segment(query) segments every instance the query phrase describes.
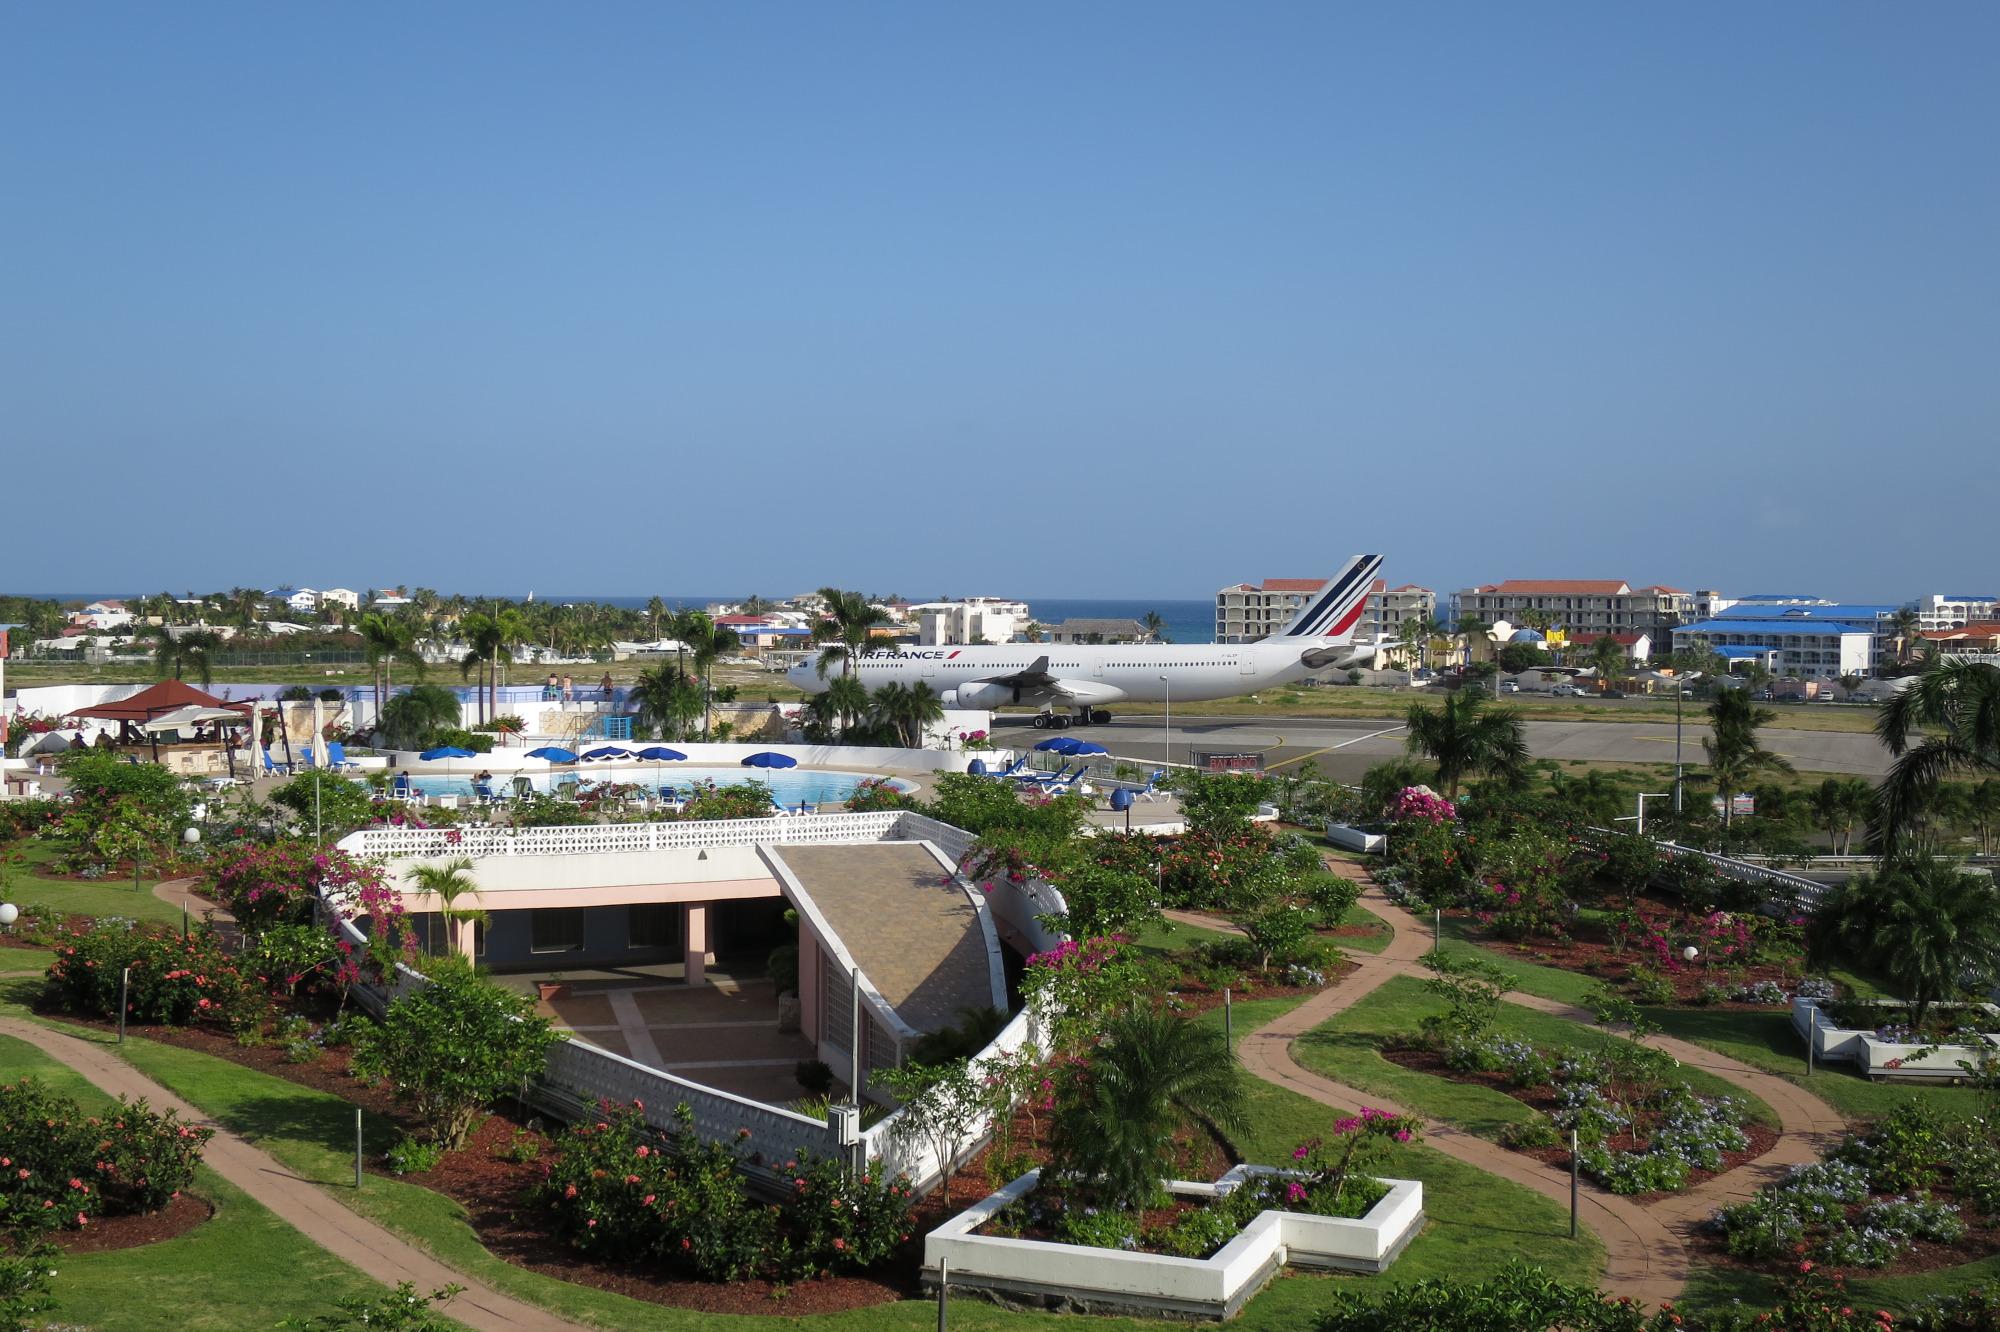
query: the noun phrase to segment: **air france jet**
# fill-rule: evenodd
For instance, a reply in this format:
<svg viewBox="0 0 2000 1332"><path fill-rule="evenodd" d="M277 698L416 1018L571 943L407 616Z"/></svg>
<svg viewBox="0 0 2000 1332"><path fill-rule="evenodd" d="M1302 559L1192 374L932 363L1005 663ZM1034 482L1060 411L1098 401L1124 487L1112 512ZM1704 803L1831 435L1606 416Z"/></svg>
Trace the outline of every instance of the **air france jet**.
<svg viewBox="0 0 2000 1332"><path fill-rule="evenodd" d="M1368 555L1353 557L1278 633L1253 643L1200 645L1013 645L911 648L865 653L852 659L851 669L871 692L891 683L928 685L948 707L989 710L1008 705L1041 704L1033 725L1041 728L1106 723L1112 719L1106 705L1119 702L1195 701L1235 697L1331 668L1344 669L1368 655L1350 645L1382 558ZM810 695L825 691L828 681L812 660L790 669L788 680Z"/></svg>

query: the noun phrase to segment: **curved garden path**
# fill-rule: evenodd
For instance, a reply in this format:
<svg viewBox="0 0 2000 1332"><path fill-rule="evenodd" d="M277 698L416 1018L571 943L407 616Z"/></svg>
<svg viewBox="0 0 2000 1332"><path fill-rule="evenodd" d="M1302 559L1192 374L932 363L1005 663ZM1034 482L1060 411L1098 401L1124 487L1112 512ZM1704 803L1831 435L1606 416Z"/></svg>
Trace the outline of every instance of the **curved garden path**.
<svg viewBox="0 0 2000 1332"><path fill-rule="evenodd" d="M1579 1219L1601 1238L1606 1249L1605 1287L1653 1307L1678 1296L1689 1274L1688 1241L1695 1227L1721 1205L1746 1199L1795 1165L1815 1159L1846 1129L1841 1117L1821 1101L1786 1080L1691 1043L1656 1035L1646 1042L1690 1065L1704 1069L1763 1099L1779 1118L1779 1138L1765 1155L1681 1193L1645 1205L1584 1182L1579 1197ZM1361 903L1395 930L1391 942L1381 953L1348 952L1356 968L1337 984L1241 1039L1240 1059L1251 1074L1348 1114L1365 1104L1401 1112L1392 1101L1336 1082L1299 1065L1291 1054L1292 1043L1353 1005L1395 976L1428 976L1419 960L1429 948L1429 927L1389 901L1362 866L1331 859L1328 868L1362 885ZM1469 1165L1568 1203L1569 1174L1453 1126L1424 1117L1428 1144ZM1595 1023L1589 1011L1513 991L1506 1001L1588 1025ZM1227 933L1242 933L1229 921L1195 912L1169 911L1170 919Z"/></svg>
<svg viewBox="0 0 2000 1332"><path fill-rule="evenodd" d="M271 1156L203 1116L164 1087L144 1076L105 1047L14 1018L0 1018L0 1033L36 1046L112 1096L145 1097L155 1108L176 1110L185 1121L215 1129L204 1156L204 1162L312 1241L387 1287L408 1280L422 1293L455 1284L465 1288L444 1309L451 1319L484 1332L586 1332L581 1326L503 1294L451 1268L330 1197L324 1189L290 1172Z"/></svg>

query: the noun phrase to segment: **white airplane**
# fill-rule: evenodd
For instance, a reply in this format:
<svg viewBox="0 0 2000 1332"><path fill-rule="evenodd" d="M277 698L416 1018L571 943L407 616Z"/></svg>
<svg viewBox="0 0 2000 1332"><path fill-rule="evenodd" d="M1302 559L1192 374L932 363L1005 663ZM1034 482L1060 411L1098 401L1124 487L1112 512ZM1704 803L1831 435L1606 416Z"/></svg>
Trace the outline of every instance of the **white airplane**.
<svg viewBox="0 0 2000 1332"><path fill-rule="evenodd" d="M1277 634L1253 643L1198 645L1045 645L1031 644L893 649L855 656L851 668L870 692L891 683L929 685L949 708L988 709L1031 702L1044 705L1033 724L1038 728L1107 723L1112 717L1104 705L1116 702L1195 701L1234 697L1330 668L1345 668L1368 654L1348 650L1382 557L1354 556ZM811 695L829 687L814 661L804 661L786 673L789 681ZM1070 709L1071 717L1053 711L1058 706Z"/></svg>

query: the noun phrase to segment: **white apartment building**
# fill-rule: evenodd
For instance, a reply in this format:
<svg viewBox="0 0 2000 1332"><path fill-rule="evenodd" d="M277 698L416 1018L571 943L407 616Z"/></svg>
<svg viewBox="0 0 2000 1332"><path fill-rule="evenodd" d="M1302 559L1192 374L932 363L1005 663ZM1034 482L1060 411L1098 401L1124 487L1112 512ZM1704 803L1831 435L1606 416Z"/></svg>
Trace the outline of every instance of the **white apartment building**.
<svg viewBox="0 0 2000 1332"><path fill-rule="evenodd" d="M1436 593L1430 589L1410 584L1388 589L1384 580L1378 578L1372 586L1356 636L1358 640L1393 641L1398 638L1404 623L1436 618Z"/></svg>
<svg viewBox="0 0 2000 1332"><path fill-rule="evenodd" d="M1948 594L1933 594L1916 602L1924 631L1932 631L1959 628L1969 624L1985 623L2000 620L2000 599L1992 595Z"/></svg>
<svg viewBox="0 0 2000 1332"><path fill-rule="evenodd" d="M332 588L318 593L321 606L337 605L352 611L358 610L360 606L360 594L352 590L341 588Z"/></svg>
<svg viewBox="0 0 2000 1332"><path fill-rule="evenodd" d="M1244 583L1225 587L1216 594L1215 641L1219 643L1253 642L1280 631L1325 583L1327 579L1272 578L1256 584ZM1373 583L1354 636L1358 642L1395 639L1403 622L1435 615L1436 595L1432 590L1408 584L1391 589L1379 577Z"/></svg>
<svg viewBox="0 0 2000 1332"><path fill-rule="evenodd" d="M920 642L924 645L1004 644L1012 640L1018 629L1024 627L1030 618L1028 606L1024 602L990 597L974 597L961 600L915 604L909 608L909 614L918 620Z"/></svg>
<svg viewBox="0 0 2000 1332"><path fill-rule="evenodd" d="M1879 658L1873 622L1866 620L1841 620L1798 609L1762 619L1734 615L1703 621L1673 630L1672 641L1674 648L1708 648L1733 661L1752 660L1779 675L1794 675L1806 679L1831 679L1848 674L1871 674Z"/></svg>
<svg viewBox="0 0 2000 1332"><path fill-rule="evenodd" d="M1552 626L1568 630L1571 637L1638 632L1649 633L1655 642L1665 641L1665 631L1690 616L1695 597L1680 589L1657 584L1634 588L1622 580L1511 580L1463 589L1452 596L1451 622L1472 614L1489 624L1504 621L1517 626L1528 623L1532 611L1548 617Z"/></svg>

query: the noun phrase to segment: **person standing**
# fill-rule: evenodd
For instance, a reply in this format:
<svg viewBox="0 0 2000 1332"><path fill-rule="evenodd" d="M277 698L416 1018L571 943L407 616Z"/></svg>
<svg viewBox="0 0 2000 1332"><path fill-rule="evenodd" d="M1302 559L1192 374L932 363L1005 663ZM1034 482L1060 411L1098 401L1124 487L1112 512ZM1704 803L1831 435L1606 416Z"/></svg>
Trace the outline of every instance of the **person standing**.
<svg viewBox="0 0 2000 1332"><path fill-rule="evenodd" d="M561 679L561 696L564 703L572 702L574 696L572 676L564 674Z"/></svg>

